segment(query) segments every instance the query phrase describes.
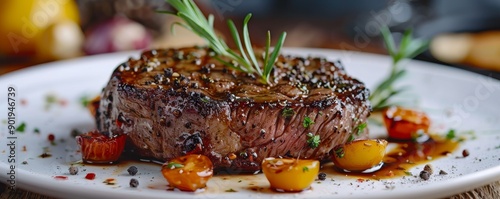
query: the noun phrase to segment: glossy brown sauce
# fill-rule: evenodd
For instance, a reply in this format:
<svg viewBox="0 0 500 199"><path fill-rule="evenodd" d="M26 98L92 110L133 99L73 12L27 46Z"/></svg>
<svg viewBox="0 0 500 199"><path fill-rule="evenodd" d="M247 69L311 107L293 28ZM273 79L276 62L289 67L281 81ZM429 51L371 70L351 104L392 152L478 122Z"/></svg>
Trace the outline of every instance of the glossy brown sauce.
<svg viewBox="0 0 500 199"><path fill-rule="evenodd" d="M384 158L382 167L377 171L366 173L362 173L346 172L337 168L331 164L324 167L321 171L328 174L349 176L350 177L377 179L383 179L414 175L419 175L416 173L410 173L408 172L412 167L423 164L442 157L445 157L450 154L458 148L458 142L441 138L433 135L432 138L423 143L407 142L399 142L391 141L389 142L398 145L386 154Z"/></svg>

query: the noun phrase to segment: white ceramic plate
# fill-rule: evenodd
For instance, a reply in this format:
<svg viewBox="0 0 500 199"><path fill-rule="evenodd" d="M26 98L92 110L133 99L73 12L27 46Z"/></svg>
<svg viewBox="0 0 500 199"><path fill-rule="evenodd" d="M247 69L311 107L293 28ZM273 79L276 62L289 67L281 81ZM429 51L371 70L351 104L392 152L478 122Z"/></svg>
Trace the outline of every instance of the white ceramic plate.
<svg viewBox="0 0 500 199"><path fill-rule="evenodd" d="M328 176L327 180L320 183L313 183L312 190L296 193L277 193L268 190L269 185L263 174L244 176L239 175L213 177L204 192L188 193L177 191L167 191L167 183L160 173L160 166L156 164L131 162L113 166L79 166L79 175L69 175L68 168L70 164L78 160L77 145L70 135L72 129L87 131L95 128L92 118L78 100L83 96L97 95L106 83L113 69L130 56L139 56L138 52L123 53L93 56L79 59L50 63L7 74L0 78L0 106L2 123L0 125L0 166L2 183L11 177L9 160L10 150L7 144L15 139L8 139L7 100L7 91L9 86L14 86L16 95L16 126L23 122L27 125L24 133L17 132L15 142L15 182L17 187L55 197L72 198L247 198L329 197L344 198L423 198L448 196L469 190L495 181L500 179L500 82L487 77L447 67L423 62L413 61L407 63L409 74L400 84L411 85L411 90L404 96L430 114L434 122L434 129L444 131L451 128L461 131L474 130L477 138L468 140L451 156L432 161L435 170L442 169L448 171L448 175L433 175L430 180L424 181L416 177L424 165L419 165L410 170L415 177L410 177L382 180L358 181L354 178L342 176ZM371 88L387 74L390 63L389 57L362 53L312 49L285 49L288 54L307 56L324 56L331 60L341 59L349 73L366 83ZM140 172L134 177L140 181L139 188L129 188L130 177L126 170L131 165L136 165ZM56 102L47 108L46 95L56 96ZM466 158L456 158L464 148L470 150L470 156ZM96 172L96 180L84 180L85 173ZM116 185L107 185L101 182L108 178L116 178ZM56 145L51 145L46 137L52 133L56 138ZM39 158L45 148L53 156L48 158ZM380 130L372 129L372 135L376 136L384 133ZM68 180L56 180L53 176L67 176ZM39 129L41 133L34 133L35 128ZM231 188L237 192L225 192Z"/></svg>

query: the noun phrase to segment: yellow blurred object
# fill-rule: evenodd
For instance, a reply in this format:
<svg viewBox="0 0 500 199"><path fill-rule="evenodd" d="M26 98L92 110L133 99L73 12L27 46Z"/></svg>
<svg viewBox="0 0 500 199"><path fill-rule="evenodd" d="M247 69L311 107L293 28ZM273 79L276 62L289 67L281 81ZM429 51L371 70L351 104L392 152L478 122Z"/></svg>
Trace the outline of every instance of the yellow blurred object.
<svg viewBox="0 0 500 199"><path fill-rule="evenodd" d="M71 21L62 21L51 24L47 29L46 28L40 36L36 41L36 56L39 61L46 61L53 60L70 58L79 56L83 54L82 49L84 38L84 36L79 26L75 22Z"/></svg>
<svg viewBox="0 0 500 199"><path fill-rule="evenodd" d="M76 3L72 0L7 0L0 3L0 36L0 54L8 56L30 56L35 54L37 49L36 45L38 40L40 40L46 29L55 23L63 21L71 21L79 25L79 15Z"/></svg>
<svg viewBox="0 0 500 199"><path fill-rule="evenodd" d="M460 34L445 34L435 37L432 41L430 45L430 50L433 56L442 61L450 63L459 63L463 61L469 52L472 45L473 40L471 35L466 33Z"/></svg>
<svg viewBox="0 0 500 199"><path fill-rule="evenodd" d="M491 70L500 71L500 31L485 31L487 32L472 33L442 34L433 39L430 46L430 50L433 56L439 60L450 63L467 64Z"/></svg>
<svg viewBox="0 0 500 199"><path fill-rule="evenodd" d="M474 35L474 41L469 54L465 61L467 63L488 69L500 71L500 31L492 31L488 32L485 32Z"/></svg>

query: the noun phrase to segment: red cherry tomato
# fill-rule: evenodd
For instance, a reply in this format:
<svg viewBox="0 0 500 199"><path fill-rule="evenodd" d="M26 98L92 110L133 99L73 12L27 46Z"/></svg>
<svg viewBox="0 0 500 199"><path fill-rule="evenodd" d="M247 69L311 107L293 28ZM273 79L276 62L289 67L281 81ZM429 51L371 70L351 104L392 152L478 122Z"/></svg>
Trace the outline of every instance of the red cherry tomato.
<svg viewBox="0 0 500 199"><path fill-rule="evenodd" d="M430 120L426 114L422 112L416 110L408 109L400 107L390 107L384 111L384 121L390 138L398 140L411 140L416 138L420 136L419 133L427 134L430 124Z"/></svg>
<svg viewBox="0 0 500 199"><path fill-rule="evenodd" d="M126 139L126 135L121 135L116 137L110 138L96 131L93 131L77 136L76 139L81 148L82 156L83 161L87 163L115 163L119 158L124 148Z"/></svg>

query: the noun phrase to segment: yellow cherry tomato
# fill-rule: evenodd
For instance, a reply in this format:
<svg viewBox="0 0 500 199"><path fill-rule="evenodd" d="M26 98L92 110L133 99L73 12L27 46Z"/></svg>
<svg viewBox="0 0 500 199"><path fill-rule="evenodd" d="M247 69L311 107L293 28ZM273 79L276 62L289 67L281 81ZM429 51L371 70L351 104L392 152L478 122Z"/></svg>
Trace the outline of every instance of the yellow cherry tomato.
<svg viewBox="0 0 500 199"><path fill-rule="evenodd" d="M332 159L336 167L350 171L363 171L374 167L381 163L385 154L385 150L387 145L387 141L382 139L371 139L367 140L357 140L343 144L334 147L334 151Z"/></svg>
<svg viewBox="0 0 500 199"><path fill-rule="evenodd" d="M430 125L430 120L426 114L422 112L416 110L408 109L400 107L390 107L384 111L384 121L390 138L400 140L411 140L416 138L419 136L418 133L427 133Z"/></svg>
<svg viewBox="0 0 500 199"><path fill-rule="evenodd" d="M288 158L265 158L262 163L262 170L269 182L272 188L281 191L295 192L304 190L304 189L308 188L317 176L319 171L320 164L319 161L315 160L287 159Z"/></svg>
<svg viewBox="0 0 500 199"><path fill-rule="evenodd" d="M206 187L206 184L213 175L213 167L212 163L209 158L203 155L195 154L189 154L191 155L182 156L174 159L166 163L162 167L162 173L165 178L168 182L170 186L177 188L182 191L196 191L197 189Z"/></svg>

